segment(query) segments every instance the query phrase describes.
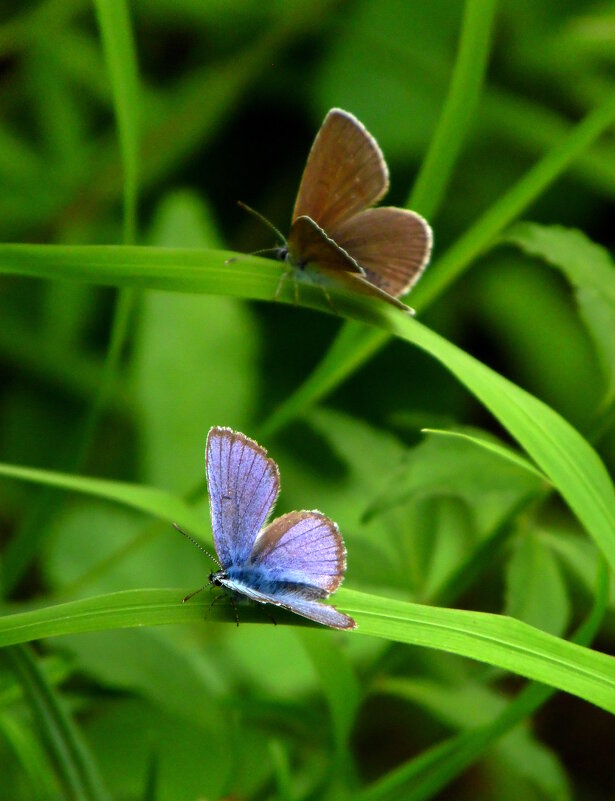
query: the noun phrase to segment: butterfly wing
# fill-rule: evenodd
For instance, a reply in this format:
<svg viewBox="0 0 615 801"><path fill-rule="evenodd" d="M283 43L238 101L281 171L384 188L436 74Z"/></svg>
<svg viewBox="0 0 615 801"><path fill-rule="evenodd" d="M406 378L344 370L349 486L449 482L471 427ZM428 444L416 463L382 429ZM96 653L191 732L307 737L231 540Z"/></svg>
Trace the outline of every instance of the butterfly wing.
<svg viewBox="0 0 615 801"><path fill-rule="evenodd" d="M262 603L270 603L287 609L306 618L331 627L342 629L354 629L357 625L353 618L339 611L334 607L296 593L291 590L286 590L282 592L278 592L274 595L237 585L236 590L253 600Z"/></svg>
<svg viewBox="0 0 615 801"><path fill-rule="evenodd" d="M411 211L393 207L384 207L362 211L329 231L331 239L348 254L364 270L366 279L392 296L397 297L407 292L420 276L430 258L432 243L432 231L427 222L419 215Z"/></svg>
<svg viewBox="0 0 615 801"><path fill-rule="evenodd" d="M335 108L328 112L311 148L301 181L292 217L293 224L300 216L308 216L327 231L362 210L374 205L388 190L388 170L381 151L377 143L358 119L348 112Z"/></svg>
<svg viewBox="0 0 615 801"><path fill-rule="evenodd" d="M267 456L267 451L255 442L244 435L224 427L213 427L208 434L206 449L206 467L208 490L214 542L219 559L224 568L245 562L251 553L254 542L272 509L279 491L279 473L276 463Z"/></svg>
<svg viewBox="0 0 615 801"><path fill-rule="evenodd" d="M288 240L288 245L291 262L296 266L312 265L318 273L329 278L334 282L347 286L355 292L378 298L407 312L412 310L403 303L367 279L366 273L356 260L334 242L315 221L308 217L299 217L293 225Z"/></svg>
<svg viewBox="0 0 615 801"><path fill-rule="evenodd" d="M343 541L335 523L318 511L300 511L286 514L276 519L260 532L249 558L249 565L270 581L292 583L319 591L318 596L323 597L336 590L343 580L346 566L346 553Z"/></svg>
<svg viewBox="0 0 615 801"><path fill-rule="evenodd" d="M287 244L292 264L297 267L303 267L308 264L313 264L334 271L350 272L364 274L363 270L357 263L344 249L339 247L314 220L306 216L300 216L292 225Z"/></svg>

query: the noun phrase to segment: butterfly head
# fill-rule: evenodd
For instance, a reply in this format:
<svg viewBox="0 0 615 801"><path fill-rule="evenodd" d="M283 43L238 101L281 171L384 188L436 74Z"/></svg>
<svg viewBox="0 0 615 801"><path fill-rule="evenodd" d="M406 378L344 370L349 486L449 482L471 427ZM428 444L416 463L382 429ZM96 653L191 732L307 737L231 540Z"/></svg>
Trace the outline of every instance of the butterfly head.
<svg viewBox="0 0 615 801"><path fill-rule="evenodd" d="M209 573L209 583L216 587L221 587L228 578L228 574L223 570L218 570L220 571Z"/></svg>

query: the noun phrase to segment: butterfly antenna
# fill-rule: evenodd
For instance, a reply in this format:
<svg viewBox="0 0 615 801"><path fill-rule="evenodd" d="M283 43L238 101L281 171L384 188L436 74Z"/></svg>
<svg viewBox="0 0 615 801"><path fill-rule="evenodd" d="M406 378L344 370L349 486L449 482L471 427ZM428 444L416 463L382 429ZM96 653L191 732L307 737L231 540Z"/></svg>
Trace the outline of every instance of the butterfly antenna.
<svg viewBox="0 0 615 801"><path fill-rule="evenodd" d="M258 219L268 228L269 228L284 246L286 246L287 242L285 238L277 228L265 217L260 213L247 205L241 201L238 201L238 206Z"/></svg>
<svg viewBox="0 0 615 801"><path fill-rule="evenodd" d="M276 254L279 253L280 249L279 247L272 247L274 248L269 248L261 249L254 251L252 251L250 255Z"/></svg>
<svg viewBox="0 0 615 801"><path fill-rule="evenodd" d="M218 560L218 559L213 556L196 540L191 536L184 531L177 523L172 523L173 527L180 533L200 550L207 555L210 560L217 564L220 569L222 569L222 566Z"/></svg>

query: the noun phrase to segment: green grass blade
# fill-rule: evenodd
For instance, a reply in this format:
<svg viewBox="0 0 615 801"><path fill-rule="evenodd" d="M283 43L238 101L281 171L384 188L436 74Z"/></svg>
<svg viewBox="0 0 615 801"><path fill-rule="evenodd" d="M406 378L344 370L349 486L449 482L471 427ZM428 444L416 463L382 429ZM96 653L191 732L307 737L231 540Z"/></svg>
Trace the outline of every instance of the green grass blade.
<svg viewBox="0 0 615 801"><path fill-rule="evenodd" d="M496 373L422 325L413 321L394 321L395 333L429 353L444 365L491 411L518 442L557 489L594 539L609 563L611 569L615 569L615 489L608 473L597 453L578 432L559 415L542 402Z"/></svg>
<svg viewBox="0 0 615 801"><path fill-rule="evenodd" d="M493 21L498 0L466 0L458 52L444 106L428 150L407 203L408 208L414 209L429 219L436 214L444 196L456 162L465 142L467 133L475 119L479 99L481 94L492 38Z"/></svg>
<svg viewBox="0 0 615 801"><path fill-rule="evenodd" d="M477 446L497 455L502 459L511 463L534 475L544 481L548 481L544 475L531 463L511 448L494 440L461 431L451 430L424 428L422 433L438 436L457 438L471 442Z"/></svg>
<svg viewBox="0 0 615 801"><path fill-rule="evenodd" d="M432 648L463 656L501 668L573 694L615 714L615 658L560 639L514 619L492 614L425 606L343 589L336 593L336 605L353 616L358 624L357 633L398 642ZM184 590L178 589L125 591L61 604L32 611L6 615L0 619L0 647L63 634L147 625L157 625L202 620L210 601L206 599L183 604L181 600ZM211 609L208 620L236 622L231 604L219 603ZM241 608L241 621L271 625L257 605ZM281 610L276 610L277 624L316 625Z"/></svg>
<svg viewBox="0 0 615 801"><path fill-rule="evenodd" d="M131 243L135 240L138 179L139 117L137 65L128 11L124 1L97 0L96 5L113 96L124 171L124 242ZM84 460L102 413L112 392L114 380L127 336L134 300L132 292L121 292L117 301L106 358L97 392L76 439L77 444L63 466L77 470ZM22 576L45 529L45 522L53 512L56 502L52 494L46 494L13 539L4 572L4 591L10 591Z"/></svg>
<svg viewBox="0 0 615 801"><path fill-rule="evenodd" d="M413 293L412 301L415 308L422 310L448 289L476 258L492 245L500 232L517 218L569 167L570 163L589 147L599 136L615 122L615 93L602 104L592 111L572 130L570 134L533 167L478 220L443 256L426 274Z"/></svg>
<svg viewBox="0 0 615 801"><path fill-rule="evenodd" d="M136 241L137 218L140 95L139 97L137 61L129 14L125 0L94 0L100 29L104 53L111 85L124 171L124 244L132 244Z"/></svg>
<svg viewBox="0 0 615 801"><path fill-rule="evenodd" d="M139 99L136 55L128 11L124 0L95 0L108 72L110 80L120 143L124 176L124 244L133 244L136 238L137 220L139 131ZM134 290L122 290L116 300L108 346L98 390L77 432L74 449L64 460L63 466L70 470L79 470L86 457L100 420L112 392L118 368L128 336L130 323L135 304ZM3 591L9 594L20 580L34 555L47 528L46 524L57 506L57 497L52 493L45 493L27 517L11 542L7 555L3 577Z"/></svg>
<svg viewBox="0 0 615 801"><path fill-rule="evenodd" d="M92 478L46 470L23 467L0 463L0 475L6 477L100 498L127 506L171 523L175 522L186 530L206 540L211 541L209 522L206 515L200 514L192 507L176 495L157 488L108 480Z"/></svg>
<svg viewBox="0 0 615 801"><path fill-rule="evenodd" d="M109 801L109 797L98 774L98 770L79 732L61 703L56 693L39 668L34 654L24 645L8 648L2 653L5 659L21 682L23 689L39 725L40 730L57 764L61 779L70 797L82 801Z"/></svg>
<svg viewBox="0 0 615 801"><path fill-rule="evenodd" d="M28 784L33 797L38 796L43 801L50 801L58 796L58 786L50 763L37 738L20 715L7 710L3 710L0 714L0 735L13 752L14 757L19 763L24 772L28 777Z"/></svg>

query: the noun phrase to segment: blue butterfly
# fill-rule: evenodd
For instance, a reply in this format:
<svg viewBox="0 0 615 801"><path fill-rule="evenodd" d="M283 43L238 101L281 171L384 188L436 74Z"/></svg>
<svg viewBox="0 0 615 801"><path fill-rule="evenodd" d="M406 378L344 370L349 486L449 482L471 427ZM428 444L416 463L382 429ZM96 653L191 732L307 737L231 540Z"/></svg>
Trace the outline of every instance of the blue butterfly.
<svg viewBox="0 0 615 801"><path fill-rule="evenodd" d="M283 607L319 623L341 629L356 628L356 622L352 618L320 602L339 587L343 579L346 566L346 549L335 523L318 511L302 511L285 514L263 528L278 496L280 484L278 467L261 446L243 434L224 427L213 427L208 434L206 449L206 470L213 536L220 570L209 575L209 584L229 590L232 596L239 595L260 603L269 603ZM196 594L198 590L185 597L184 602Z"/></svg>

